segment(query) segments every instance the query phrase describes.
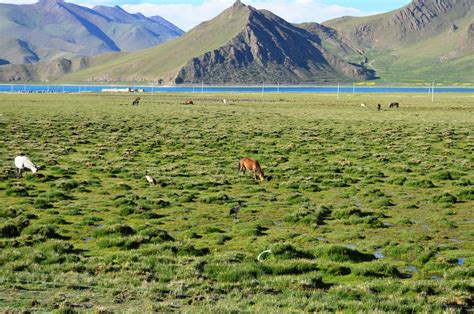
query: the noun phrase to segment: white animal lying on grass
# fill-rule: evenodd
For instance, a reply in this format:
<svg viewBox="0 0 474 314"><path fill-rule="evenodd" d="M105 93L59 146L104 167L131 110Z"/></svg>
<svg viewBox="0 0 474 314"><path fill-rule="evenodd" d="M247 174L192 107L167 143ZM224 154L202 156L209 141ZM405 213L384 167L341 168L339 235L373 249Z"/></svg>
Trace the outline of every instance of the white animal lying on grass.
<svg viewBox="0 0 474 314"><path fill-rule="evenodd" d="M27 169L31 170L34 175L40 168L40 167L36 165L31 161L29 157L25 156L17 156L14 161L16 169L16 177L19 178L21 177L23 169Z"/></svg>

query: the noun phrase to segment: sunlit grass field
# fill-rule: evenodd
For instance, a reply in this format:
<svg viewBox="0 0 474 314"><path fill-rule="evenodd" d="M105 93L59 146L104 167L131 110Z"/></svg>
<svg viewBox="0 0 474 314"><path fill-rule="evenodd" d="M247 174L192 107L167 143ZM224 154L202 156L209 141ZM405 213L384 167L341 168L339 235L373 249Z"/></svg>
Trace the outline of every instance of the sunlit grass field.
<svg viewBox="0 0 474 314"><path fill-rule="evenodd" d="M474 96L467 94L437 94L433 104L427 94L362 94L337 96L326 94L142 94L138 108L130 105L136 95L82 94L0 94L0 310L68 311L100 311L267 312L356 311L472 311L474 286L473 202ZM267 181L257 183L251 174L237 175L237 162L240 157L256 158L262 165ZM37 177L28 172L20 179L14 177L13 158L24 153L43 168ZM236 219L228 211L240 201L244 204ZM155 176L157 185L149 185L144 174ZM392 100L400 103L400 109L387 108ZM195 105L181 105L187 98L192 98ZM382 111L375 110L378 103L382 104Z"/></svg>

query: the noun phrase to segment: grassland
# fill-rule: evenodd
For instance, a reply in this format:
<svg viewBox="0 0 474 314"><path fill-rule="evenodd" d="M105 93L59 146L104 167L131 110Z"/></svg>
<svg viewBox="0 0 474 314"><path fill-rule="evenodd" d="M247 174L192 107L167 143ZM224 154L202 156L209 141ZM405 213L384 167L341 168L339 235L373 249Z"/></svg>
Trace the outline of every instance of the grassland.
<svg viewBox="0 0 474 314"><path fill-rule="evenodd" d="M67 312L84 310L109 311L264 312L357 311L435 312L444 311L460 312L472 309L474 288L473 217L474 180L473 161L474 98L470 95L438 94L435 104L424 94L344 95L338 100L332 95L266 94L188 95L190 94L144 94L139 108L129 106L133 96L97 94L65 95L0 95L0 201L0 309ZM268 180L259 184L249 175L236 175L238 157L256 157L263 167ZM28 172L21 180L13 178L13 158L19 153L28 154L37 164L46 166L37 177ZM244 204L237 218L229 217L229 209L240 201ZM158 185L150 186L144 177L146 172L156 177ZM388 102L400 101L401 109L388 110ZM186 106L179 103L191 96L196 105ZM263 250L272 250L258 261L257 257ZM383 111L374 110L378 102L383 103ZM221 104L224 97L230 105Z"/></svg>

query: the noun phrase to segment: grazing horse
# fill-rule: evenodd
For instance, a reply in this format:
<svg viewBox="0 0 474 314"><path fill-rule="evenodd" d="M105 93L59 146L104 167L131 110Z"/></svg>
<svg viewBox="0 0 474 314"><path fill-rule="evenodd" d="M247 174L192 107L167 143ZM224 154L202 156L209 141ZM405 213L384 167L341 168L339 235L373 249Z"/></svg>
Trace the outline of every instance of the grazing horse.
<svg viewBox="0 0 474 314"><path fill-rule="evenodd" d="M241 172L245 173L246 169L252 171L254 175L254 179L257 180L256 176L258 175L260 181L264 181L265 177L264 178L264 173L259 164L258 161L248 158L241 158L238 163L238 174L242 173Z"/></svg>
<svg viewBox="0 0 474 314"><path fill-rule="evenodd" d="M137 99L136 97L132 103L132 106L138 106L140 101L140 97L137 97Z"/></svg>
<svg viewBox="0 0 474 314"><path fill-rule="evenodd" d="M389 104L389 108L399 108L399 103L397 102L393 102Z"/></svg>
<svg viewBox="0 0 474 314"><path fill-rule="evenodd" d="M41 167L40 167L33 163L29 157L25 156L16 156L14 162L16 169L16 177L19 178L21 177L23 169L27 169L31 170L34 175Z"/></svg>
<svg viewBox="0 0 474 314"><path fill-rule="evenodd" d="M377 107L378 111L382 110L381 109L381 104L378 104Z"/></svg>
<svg viewBox="0 0 474 314"><path fill-rule="evenodd" d="M186 100L185 100L184 104L187 105L194 105L193 101L190 99Z"/></svg>

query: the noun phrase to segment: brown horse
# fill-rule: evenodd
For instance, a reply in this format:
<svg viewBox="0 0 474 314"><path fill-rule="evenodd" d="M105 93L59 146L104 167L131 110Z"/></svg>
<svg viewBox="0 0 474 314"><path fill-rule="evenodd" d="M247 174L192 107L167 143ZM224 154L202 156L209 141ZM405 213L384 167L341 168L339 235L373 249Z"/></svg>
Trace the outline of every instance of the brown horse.
<svg viewBox="0 0 474 314"><path fill-rule="evenodd" d="M185 101L183 104L188 105L194 105L193 101L190 99L186 100Z"/></svg>
<svg viewBox="0 0 474 314"><path fill-rule="evenodd" d="M248 158L241 158L238 163L238 174L242 173L241 172L245 173L246 169L252 171L254 175L254 179L257 180L257 174L260 180L260 181L264 181L265 177L264 178L264 173L259 164L258 161Z"/></svg>

